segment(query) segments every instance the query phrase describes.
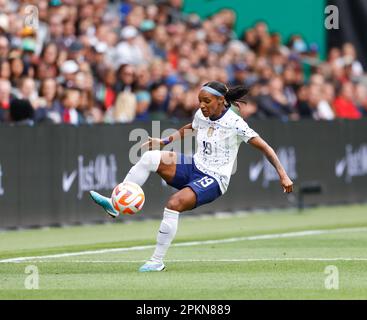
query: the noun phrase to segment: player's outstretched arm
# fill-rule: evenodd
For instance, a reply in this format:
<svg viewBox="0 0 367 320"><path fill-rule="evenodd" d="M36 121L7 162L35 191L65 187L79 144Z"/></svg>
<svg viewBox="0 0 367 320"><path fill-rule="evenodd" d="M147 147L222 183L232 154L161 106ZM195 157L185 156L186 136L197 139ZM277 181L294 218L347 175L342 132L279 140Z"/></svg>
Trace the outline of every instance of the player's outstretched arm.
<svg viewBox="0 0 367 320"><path fill-rule="evenodd" d="M156 149L160 149L164 146L177 140L181 139L190 134L193 132L192 123L189 123L178 130L173 134L168 137L162 139L149 137L147 142L144 143L141 147L142 149L147 148L148 148L148 150Z"/></svg>
<svg viewBox="0 0 367 320"><path fill-rule="evenodd" d="M289 177L288 176L280 161L272 147L267 144L261 137L254 137L249 141L249 145L250 144L261 151L265 155L269 162L273 165L277 172L280 178L280 182L283 188L283 192L289 193L293 191L293 183Z"/></svg>

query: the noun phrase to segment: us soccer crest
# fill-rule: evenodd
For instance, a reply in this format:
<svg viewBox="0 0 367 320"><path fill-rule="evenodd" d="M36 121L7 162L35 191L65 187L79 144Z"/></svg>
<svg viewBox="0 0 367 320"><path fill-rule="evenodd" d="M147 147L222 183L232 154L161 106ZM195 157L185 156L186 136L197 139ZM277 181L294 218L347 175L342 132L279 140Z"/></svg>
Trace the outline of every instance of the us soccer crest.
<svg viewBox="0 0 367 320"><path fill-rule="evenodd" d="M208 131L207 132L207 136L210 137L212 136L214 131L214 127L209 127Z"/></svg>

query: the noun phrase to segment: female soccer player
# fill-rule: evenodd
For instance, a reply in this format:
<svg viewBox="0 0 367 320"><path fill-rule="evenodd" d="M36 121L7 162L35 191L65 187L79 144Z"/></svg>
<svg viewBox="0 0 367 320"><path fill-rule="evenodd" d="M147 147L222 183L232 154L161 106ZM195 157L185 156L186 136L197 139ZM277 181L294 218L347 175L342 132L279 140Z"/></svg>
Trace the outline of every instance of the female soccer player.
<svg viewBox="0 0 367 320"><path fill-rule="evenodd" d="M141 158L130 170L124 180L136 183L141 186L146 182L150 172L156 172L171 186L180 190L171 196L166 205L157 237L156 248L150 260L140 267L139 271L162 271L165 267L163 259L177 231L179 213L183 212L213 201L226 192L231 175L233 165L237 155L240 143L244 141L261 150L277 171L283 191L289 193L293 191L293 183L288 176L273 149L239 116L230 108L231 104L241 101L248 92L245 87L239 86L229 89L224 83L214 81L204 84L198 96L200 107L196 113L192 122L179 129L176 133L164 139L151 138L141 147L148 147L150 151L145 152ZM197 150L193 157L173 152L154 150L154 146L164 146L192 132L196 132ZM103 207L107 213L114 217L119 214L113 207L110 199L91 190L91 196L95 202Z"/></svg>

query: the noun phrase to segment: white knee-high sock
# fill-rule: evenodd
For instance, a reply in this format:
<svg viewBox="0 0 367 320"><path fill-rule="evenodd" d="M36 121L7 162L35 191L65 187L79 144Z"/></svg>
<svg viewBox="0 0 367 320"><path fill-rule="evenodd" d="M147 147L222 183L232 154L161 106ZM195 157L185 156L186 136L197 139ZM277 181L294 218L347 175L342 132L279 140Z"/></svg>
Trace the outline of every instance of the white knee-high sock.
<svg viewBox="0 0 367 320"><path fill-rule="evenodd" d="M162 262L163 258L164 258L169 247L176 234L177 230L179 216L179 212L165 208L164 211L163 219L160 226L157 237L157 241L156 248L151 258L151 260Z"/></svg>
<svg viewBox="0 0 367 320"><path fill-rule="evenodd" d="M123 182L127 181L135 183L141 186L145 183L149 176L151 172L156 172L159 166L161 158L161 154L159 150L155 150L151 151L144 153L140 160L132 167L126 176Z"/></svg>

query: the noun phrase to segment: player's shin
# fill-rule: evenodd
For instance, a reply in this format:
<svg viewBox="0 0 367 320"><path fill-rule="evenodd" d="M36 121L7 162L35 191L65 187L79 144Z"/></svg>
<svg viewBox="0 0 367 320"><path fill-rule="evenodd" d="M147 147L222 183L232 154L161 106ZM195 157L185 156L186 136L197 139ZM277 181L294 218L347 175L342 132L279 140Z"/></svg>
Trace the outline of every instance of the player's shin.
<svg viewBox="0 0 367 320"><path fill-rule="evenodd" d="M151 172L156 172L159 166L161 158L161 154L159 150L154 150L152 151L148 151L144 153L140 160L132 167L126 176L123 182L130 181L128 182L133 182L141 186L145 183L149 176Z"/></svg>
<svg viewBox="0 0 367 320"><path fill-rule="evenodd" d="M162 262L163 258L164 258L169 247L176 234L177 230L179 216L179 212L165 208L164 211L164 215L157 236L157 242L155 250L152 256L151 260L159 262Z"/></svg>

